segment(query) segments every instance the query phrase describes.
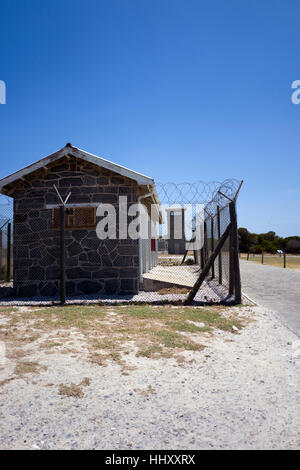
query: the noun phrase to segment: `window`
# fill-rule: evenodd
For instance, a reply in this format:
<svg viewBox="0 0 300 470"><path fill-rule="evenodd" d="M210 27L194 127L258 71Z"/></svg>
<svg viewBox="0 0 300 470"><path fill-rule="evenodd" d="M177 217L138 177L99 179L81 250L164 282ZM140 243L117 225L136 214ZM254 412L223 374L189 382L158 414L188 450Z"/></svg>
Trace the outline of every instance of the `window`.
<svg viewBox="0 0 300 470"><path fill-rule="evenodd" d="M65 228L70 230L75 229L91 229L96 228L96 207L76 207L72 208L67 208L66 211L65 224ZM54 229L60 229L60 208L54 208L53 211L52 221L52 225Z"/></svg>

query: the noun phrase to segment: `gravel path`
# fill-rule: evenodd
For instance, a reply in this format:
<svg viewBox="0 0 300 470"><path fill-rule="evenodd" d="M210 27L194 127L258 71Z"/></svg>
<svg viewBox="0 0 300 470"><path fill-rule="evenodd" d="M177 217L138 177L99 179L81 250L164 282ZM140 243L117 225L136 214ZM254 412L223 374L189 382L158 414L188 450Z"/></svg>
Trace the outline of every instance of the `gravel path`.
<svg viewBox="0 0 300 470"><path fill-rule="evenodd" d="M242 291L258 303L272 310L278 314L283 323L287 326L300 337L300 270L286 269L276 267L257 264L250 261L240 260L240 265L242 281Z"/></svg>
<svg viewBox="0 0 300 470"><path fill-rule="evenodd" d="M128 355L125 360L135 366L134 370L128 369L128 375L122 374L119 365L112 363L105 368L87 362L83 341L75 335L77 354L47 354L38 348L27 360L36 360L48 370L41 370L39 375L28 375L26 379L16 379L0 387L0 449L174 449L267 449L300 449L300 340L263 307L243 307L253 321L238 334L220 332L213 338L207 340L207 346L203 351L186 353L193 362L179 366L173 359L155 360ZM59 383L80 383L85 376L91 380L91 385L84 387L84 398L64 397L58 394ZM8 359L4 369L10 369L12 359Z"/></svg>

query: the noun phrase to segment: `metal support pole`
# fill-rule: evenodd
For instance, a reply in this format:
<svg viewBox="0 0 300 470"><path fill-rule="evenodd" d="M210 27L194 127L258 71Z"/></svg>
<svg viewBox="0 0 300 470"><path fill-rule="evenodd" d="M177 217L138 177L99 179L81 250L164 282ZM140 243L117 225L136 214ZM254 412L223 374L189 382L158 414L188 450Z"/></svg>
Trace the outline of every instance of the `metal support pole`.
<svg viewBox="0 0 300 470"><path fill-rule="evenodd" d="M204 256L204 248L201 248L200 253L200 265L201 269L203 269L205 265Z"/></svg>
<svg viewBox="0 0 300 470"><path fill-rule="evenodd" d="M70 191L65 200L64 201L56 186L54 184L53 186L60 201L60 206L59 204L60 212L60 296L62 306L66 303L66 282L65 261L65 220L66 214L65 210L66 204L71 195Z"/></svg>
<svg viewBox="0 0 300 470"><path fill-rule="evenodd" d="M235 300L237 304L241 303L242 299L241 285L240 270L238 252L238 235L237 218L235 202L231 202L229 206L230 213L231 227L231 245L230 250L232 253L233 272L234 276L234 282Z"/></svg>
<svg viewBox="0 0 300 470"><path fill-rule="evenodd" d="M188 251L189 250L186 250L182 259L181 264L184 264Z"/></svg>
<svg viewBox="0 0 300 470"><path fill-rule="evenodd" d="M3 233L1 228L0 231L0 270L2 274L3 253Z"/></svg>
<svg viewBox="0 0 300 470"><path fill-rule="evenodd" d="M204 247L203 245L204 253L204 262L205 266L208 260L208 251L207 234L207 224L208 223L204 222Z"/></svg>
<svg viewBox="0 0 300 470"><path fill-rule="evenodd" d="M286 268L286 253L284 253L284 268Z"/></svg>
<svg viewBox="0 0 300 470"><path fill-rule="evenodd" d="M262 251L261 258L261 263L264 264L264 254Z"/></svg>
<svg viewBox="0 0 300 470"><path fill-rule="evenodd" d="M199 257L198 250L193 250L194 257L194 261L195 265L199 265Z"/></svg>
<svg viewBox="0 0 300 470"><path fill-rule="evenodd" d="M64 205L61 205L60 208L60 293L61 303L62 305L66 303L66 289L65 266L65 209Z"/></svg>
<svg viewBox="0 0 300 470"><path fill-rule="evenodd" d="M232 247L232 231L231 229L229 236L229 294L232 295L233 295L234 291L234 265Z"/></svg>
<svg viewBox="0 0 300 470"><path fill-rule="evenodd" d="M10 282L11 274L11 223L8 223L7 228L7 267L6 278L7 282Z"/></svg>
<svg viewBox="0 0 300 470"><path fill-rule="evenodd" d="M219 284L222 284L222 250L221 250L218 256L218 268L219 280ZM221 229L220 212L220 208L221 207L217 206L217 224L218 236L218 240L220 240L221 236Z"/></svg>
<svg viewBox="0 0 300 470"><path fill-rule="evenodd" d="M214 221L212 217L211 219L211 251L213 254L214 250ZM211 278L214 279L215 277L215 271L214 262L213 262L211 270L212 275Z"/></svg>

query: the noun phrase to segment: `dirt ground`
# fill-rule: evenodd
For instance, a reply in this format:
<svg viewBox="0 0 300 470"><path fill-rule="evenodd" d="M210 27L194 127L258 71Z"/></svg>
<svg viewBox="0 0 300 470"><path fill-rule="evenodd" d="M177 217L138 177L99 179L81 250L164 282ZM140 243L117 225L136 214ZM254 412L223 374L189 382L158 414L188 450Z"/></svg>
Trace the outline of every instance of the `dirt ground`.
<svg viewBox="0 0 300 470"><path fill-rule="evenodd" d="M24 307L0 308L0 449L158 449L245 448L300 448L300 417L299 377L300 341L274 318L271 313L259 307L242 306L230 307L192 307L133 305L104 307L96 305L40 308Z"/></svg>

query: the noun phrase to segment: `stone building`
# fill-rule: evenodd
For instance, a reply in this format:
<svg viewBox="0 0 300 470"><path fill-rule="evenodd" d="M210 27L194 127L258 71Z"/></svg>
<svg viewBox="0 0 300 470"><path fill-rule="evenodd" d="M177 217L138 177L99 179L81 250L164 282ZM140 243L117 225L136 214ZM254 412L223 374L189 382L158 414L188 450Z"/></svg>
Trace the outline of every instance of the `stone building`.
<svg viewBox="0 0 300 470"><path fill-rule="evenodd" d="M180 206L174 206L166 209L167 216L168 232L168 254L184 254L186 249L185 230L185 209Z"/></svg>
<svg viewBox="0 0 300 470"><path fill-rule="evenodd" d="M60 267L60 245L59 200L54 188L54 184L64 198L71 192L66 207L66 265L67 295L71 296L90 293L128 295L137 293L143 272L157 264L156 240L146 240L132 239L126 235L119 239L99 239L96 232L97 217L96 210L100 203L108 203L115 206L117 217L119 213L119 196L127 196L127 206L140 201L150 210L151 204L155 204L158 209L159 203L153 179L91 154L67 144L60 150L0 180L0 192L14 199L13 252L14 263L13 268L14 290L16 296L50 296L57 295L59 291ZM127 216L128 223L134 217ZM159 219L159 208L157 212Z"/></svg>

